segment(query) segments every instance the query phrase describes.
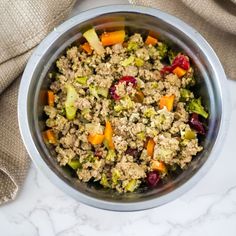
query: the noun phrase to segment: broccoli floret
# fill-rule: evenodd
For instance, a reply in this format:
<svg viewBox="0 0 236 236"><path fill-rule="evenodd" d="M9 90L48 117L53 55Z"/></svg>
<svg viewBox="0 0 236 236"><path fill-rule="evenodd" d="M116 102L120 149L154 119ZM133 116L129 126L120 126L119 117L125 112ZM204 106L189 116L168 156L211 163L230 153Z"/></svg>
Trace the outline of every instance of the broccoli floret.
<svg viewBox="0 0 236 236"><path fill-rule="evenodd" d="M208 114L204 109L204 108L201 103L201 98L199 97L198 99L194 99L190 100L190 101L187 105L186 107L187 111L191 112L192 113L196 113L204 117L205 118L209 117L208 116Z"/></svg>
<svg viewBox="0 0 236 236"><path fill-rule="evenodd" d="M170 49L168 52L168 58L171 65L174 59L177 55L177 53Z"/></svg>
<svg viewBox="0 0 236 236"><path fill-rule="evenodd" d="M193 99L193 94L190 90L186 89L181 89L180 91L181 101L189 101L192 97Z"/></svg>
<svg viewBox="0 0 236 236"><path fill-rule="evenodd" d="M138 49L139 47L137 43L132 41L128 43L127 50L130 51L134 50L134 51Z"/></svg>
<svg viewBox="0 0 236 236"><path fill-rule="evenodd" d="M158 43L158 46L157 51L158 49L160 59L163 59L166 55L167 57L168 51L168 46L166 44L162 43Z"/></svg>

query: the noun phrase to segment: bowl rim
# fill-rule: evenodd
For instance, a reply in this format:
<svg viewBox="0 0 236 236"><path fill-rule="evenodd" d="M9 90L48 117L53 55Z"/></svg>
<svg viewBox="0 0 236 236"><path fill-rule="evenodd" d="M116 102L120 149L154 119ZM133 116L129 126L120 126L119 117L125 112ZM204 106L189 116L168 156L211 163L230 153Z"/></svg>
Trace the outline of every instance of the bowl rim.
<svg viewBox="0 0 236 236"><path fill-rule="evenodd" d="M82 12L66 21L57 27L41 42L33 53L28 62L22 77L18 95L18 120L21 137L29 155L37 168L41 170L50 181L62 190L81 202L94 207L114 211L135 211L148 209L162 205L177 198L189 190L204 176L215 161L217 155L219 155L221 144L227 132L230 118L230 105L227 86L227 79L223 68L215 52L203 37L194 29L181 20L171 15L160 10L148 7L133 5L110 5L92 9ZM41 57L50 47L58 37L74 26L82 22L98 16L109 13L116 13L120 12L126 12L144 14L160 18L177 28L194 41L198 43L198 47L206 52L207 58L218 77L219 91L221 93L222 115L219 129L214 146L213 145L212 150L207 159L200 169L188 180L176 189L160 197L137 202L130 202L124 203L101 200L82 193L70 186L52 171L41 157L31 135L28 119L27 104L28 96L28 92L33 74L34 70L36 69Z"/></svg>

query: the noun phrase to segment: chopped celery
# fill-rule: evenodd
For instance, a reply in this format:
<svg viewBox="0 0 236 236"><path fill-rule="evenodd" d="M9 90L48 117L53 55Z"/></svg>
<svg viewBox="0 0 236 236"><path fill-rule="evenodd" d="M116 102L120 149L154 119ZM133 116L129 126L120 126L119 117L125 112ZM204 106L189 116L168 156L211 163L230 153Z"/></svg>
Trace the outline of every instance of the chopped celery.
<svg viewBox="0 0 236 236"><path fill-rule="evenodd" d="M97 94L98 94L106 98L108 97L108 88L98 87L97 90Z"/></svg>
<svg viewBox="0 0 236 236"><path fill-rule="evenodd" d="M201 98L199 97L198 99L194 99L190 100L191 101L187 104L186 109L188 111L194 113L196 113L204 117L205 118L209 117L208 116L208 114L204 109L204 108L201 103Z"/></svg>
<svg viewBox="0 0 236 236"><path fill-rule="evenodd" d="M144 132L139 132L141 133L137 133L137 138L142 141L146 139L146 136Z"/></svg>
<svg viewBox="0 0 236 236"><path fill-rule="evenodd" d="M158 84L155 80L153 83L152 81L151 87L154 88L158 88Z"/></svg>
<svg viewBox="0 0 236 236"><path fill-rule="evenodd" d="M135 65L138 67L140 67L144 65L144 60L143 60L140 58L135 58Z"/></svg>
<svg viewBox="0 0 236 236"><path fill-rule="evenodd" d="M106 160L109 161L115 161L116 154L114 150L113 149L109 149L111 150L108 150L108 155L107 153Z"/></svg>
<svg viewBox="0 0 236 236"><path fill-rule="evenodd" d="M130 181L129 182L125 187L126 191L133 192L138 186L138 181L134 179L133 179Z"/></svg>
<svg viewBox="0 0 236 236"><path fill-rule="evenodd" d="M86 85L88 78L86 77L78 77L74 80L76 80L76 82L80 83L82 85Z"/></svg>
<svg viewBox="0 0 236 236"><path fill-rule="evenodd" d="M101 55L102 54L106 51L105 50L94 28L93 28L89 30L84 33L83 35L86 39L90 45L97 53Z"/></svg>
<svg viewBox="0 0 236 236"><path fill-rule="evenodd" d="M106 88L101 87L97 87L93 85L90 85L89 88L90 94L98 99L99 99L99 96L97 95L100 95L106 98L107 98L108 94L108 89Z"/></svg>
<svg viewBox="0 0 236 236"><path fill-rule="evenodd" d="M184 139L189 139L187 140L195 139L196 138L196 134L193 130L189 129L185 130L181 130L180 134L181 132L181 138Z"/></svg>
<svg viewBox="0 0 236 236"><path fill-rule="evenodd" d="M129 96L126 96L120 100L121 104L122 105L124 109L129 109L133 108L134 104L134 103Z"/></svg>
<svg viewBox="0 0 236 236"><path fill-rule="evenodd" d="M139 46L137 46L139 45L135 42L132 41L128 43L127 49L128 51L137 50Z"/></svg>
<svg viewBox="0 0 236 236"><path fill-rule="evenodd" d="M122 61L121 60L121 65L126 67L127 66L133 63L135 59L135 57L134 56L130 56L130 57Z"/></svg>
<svg viewBox="0 0 236 236"><path fill-rule="evenodd" d="M110 185L107 178L105 174L103 173L101 177L101 179L100 184L107 188L111 187L110 186Z"/></svg>
<svg viewBox="0 0 236 236"><path fill-rule="evenodd" d="M75 89L72 85L68 85L66 86L67 92L67 97L65 103L66 116L68 120L70 120L74 119L76 115L77 109L75 105L75 103L79 96Z"/></svg>
<svg viewBox="0 0 236 236"><path fill-rule="evenodd" d="M97 89L94 85L90 85L89 88L89 90L90 94L98 99L99 99L98 92L97 94Z"/></svg>
<svg viewBox="0 0 236 236"><path fill-rule="evenodd" d="M154 108L153 107L145 109L144 114L144 116L150 118L154 116L155 114L156 116L156 112Z"/></svg>
<svg viewBox="0 0 236 236"><path fill-rule="evenodd" d="M116 185L118 182L118 180L120 177L121 176L119 171L115 169L114 169L112 173L112 183Z"/></svg>
<svg viewBox="0 0 236 236"><path fill-rule="evenodd" d="M114 106L114 110L115 112L119 112L123 110L125 108L119 104Z"/></svg>
<svg viewBox="0 0 236 236"><path fill-rule="evenodd" d="M72 161L68 162L68 164L72 169L76 170L82 167L82 165L79 160L70 160Z"/></svg>

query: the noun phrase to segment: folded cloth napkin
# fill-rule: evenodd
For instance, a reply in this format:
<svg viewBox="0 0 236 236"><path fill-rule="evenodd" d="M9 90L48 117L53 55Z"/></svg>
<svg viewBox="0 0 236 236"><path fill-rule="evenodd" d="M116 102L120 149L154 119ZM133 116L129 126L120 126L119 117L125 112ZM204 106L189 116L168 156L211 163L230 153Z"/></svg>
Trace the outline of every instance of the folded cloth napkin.
<svg viewBox="0 0 236 236"><path fill-rule="evenodd" d="M0 3L0 132L1 136L0 141L0 204L8 201L14 199L26 175L29 164L29 160L20 137L17 119L17 103L18 89L20 80L20 76L30 55L39 42L56 26L66 18L74 5L75 0L1 0Z"/></svg>
<svg viewBox="0 0 236 236"><path fill-rule="evenodd" d="M220 60L223 65L228 78L235 79L236 81L236 68L235 64L236 58L236 0L227 0L223 1L219 0L204 0L206 1L198 0L129 0L131 4L136 4L140 5L149 6L165 11L181 19L193 27L201 33L206 39L213 48L217 54Z"/></svg>

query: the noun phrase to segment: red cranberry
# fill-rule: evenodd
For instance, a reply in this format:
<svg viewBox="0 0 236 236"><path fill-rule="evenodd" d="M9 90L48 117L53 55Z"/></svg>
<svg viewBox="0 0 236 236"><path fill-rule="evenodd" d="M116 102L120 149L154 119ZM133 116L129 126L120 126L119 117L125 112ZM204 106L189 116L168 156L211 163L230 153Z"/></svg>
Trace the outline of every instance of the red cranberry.
<svg viewBox="0 0 236 236"><path fill-rule="evenodd" d="M181 54L180 54L176 56L173 61L171 66L164 66L161 71L162 76L163 74L172 72L176 67L180 67L185 70L188 70L190 68L190 64L186 56Z"/></svg>
<svg viewBox="0 0 236 236"><path fill-rule="evenodd" d="M123 76L119 81L118 83L122 83L125 82L127 86L128 85L129 85L130 82L133 86L134 88L137 84L137 80L132 76Z"/></svg>
<svg viewBox="0 0 236 236"><path fill-rule="evenodd" d="M178 66L185 70L188 70L190 68L190 64L186 56L181 54L180 54L176 56L173 61L171 67L172 65L172 70L173 70Z"/></svg>
<svg viewBox="0 0 236 236"><path fill-rule="evenodd" d="M160 177L157 171L152 171L148 173L147 172L147 176L146 181L148 185L148 186L153 187L155 187L159 181L160 179Z"/></svg>
<svg viewBox="0 0 236 236"><path fill-rule="evenodd" d="M119 82L115 84L110 87L109 92L111 96L114 100L119 100L120 98L120 96L116 94L116 86L114 85L125 82L126 83L126 87L127 86L131 83L133 87L136 87L137 84L137 80L132 76L124 76L118 81Z"/></svg>
<svg viewBox="0 0 236 236"><path fill-rule="evenodd" d="M197 131L197 133L204 135L205 135L206 131L205 133L205 129L202 123L199 119L199 118L198 114L194 113L192 113L190 117L190 119L189 123L191 127Z"/></svg>
<svg viewBox="0 0 236 236"><path fill-rule="evenodd" d="M140 153L139 153L137 149L129 148L128 148L125 153L125 154L135 157L133 158L138 158Z"/></svg>

